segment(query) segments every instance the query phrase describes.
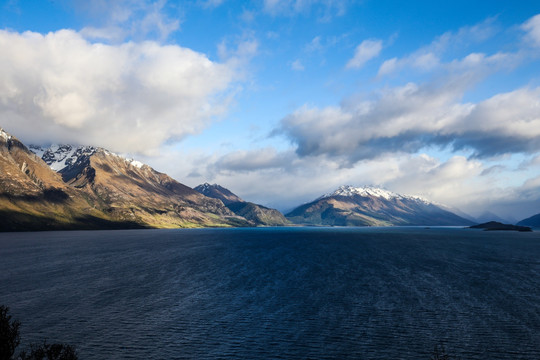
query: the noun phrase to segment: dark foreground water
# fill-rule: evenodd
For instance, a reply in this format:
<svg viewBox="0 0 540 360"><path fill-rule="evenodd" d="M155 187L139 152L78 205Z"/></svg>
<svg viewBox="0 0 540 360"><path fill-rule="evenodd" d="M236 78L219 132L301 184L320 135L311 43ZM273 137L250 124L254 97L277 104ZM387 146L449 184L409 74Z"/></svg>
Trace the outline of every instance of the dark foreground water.
<svg viewBox="0 0 540 360"><path fill-rule="evenodd" d="M489 232L461 229L381 228L344 229L326 228L268 228L257 229L149 230L0 234L0 304L9 305L12 314L22 322L23 349L29 342L64 342L76 345L81 359L427 359L435 345L443 341L448 352L462 359L540 359L540 233Z"/></svg>

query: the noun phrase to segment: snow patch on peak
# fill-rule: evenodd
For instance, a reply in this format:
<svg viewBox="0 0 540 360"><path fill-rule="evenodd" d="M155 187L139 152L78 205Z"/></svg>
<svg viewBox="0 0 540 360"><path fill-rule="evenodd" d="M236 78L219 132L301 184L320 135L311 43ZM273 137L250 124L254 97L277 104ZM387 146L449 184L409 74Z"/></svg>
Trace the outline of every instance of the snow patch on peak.
<svg viewBox="0 0 540 360"><path fill-rule="evenodd" d="M34 145L29 146L30 150L45 161L53 171L59 172L67 167L75 164L84 157L89 157L96 153L101 153L110 156L118 157L123 160L129 165L131 165L140 169L146 165L139 161L134 160L98 147L88 146L75 146L67 144L64 145L54 144L47 148Z"/></svg>
<svg viewBox="0 0 540 360"><path fill-rule="evenodd" d="M0 138L4 139L7 143L7 141L11 140L12 136L7 133L1 128L0 129Z"/></svg>
<svg viewBox="0 0 540 360"><path fill-rule="evenodd" d="M142 169L145 165L145 164L139 161L135 160L131 158L125 158L120 155L113 154L119 157L124 159L128 164L129 165L133 166L139 169Z"/></svg>
<svg viewBox="0 0 540 360"><path fill-rule="evenodd" d="M350 185L341 186L336 190L334 192L323 195L320 199L329 197L338 196L344 196L349 197L357 195L359 196L366 197L372 196L373 197L383 198L387 200L398 199L404 199L420 201L426 203L430 203L429 201L421 197L417 196L403 195L399 194L380 188L372 186L354 187Z"/></svg>
<svg viewBox="0 0 540 360"><path fill-rule="evenodd" d="M42 158L49 166L54 171L58 172L71 165L75 164L81 157L93 155L97 150L97 148L89 146L80 146L76 147L71 145L63 144L65 145L53 144L49 148L45 149L39 146L32 145L29 147L31 151Z"/></svg>
<svg viewBox="0 0 540 360"><path fill-rule="evenodd" d="M130 164L140 169L141 168L145 165L145 164L139 161L134 160L130 159L127 160L130 160Z"/></svg>
<svg viewBox="0 0 540 360"><path fill-rule="evenodd" d="M207 182L196 187L198 188L202 191L206 191L211 189L219 187L218 186L218 184L211 184Z"/></svg>
<svg viewBox="0 0 540 360"><path fill-rule="evenodd" d="M146 164L123 155L118 154L102 148L98 149L103 153L108 156L113 156L123 160L128 164L140 169L147 165Z"/></svg>

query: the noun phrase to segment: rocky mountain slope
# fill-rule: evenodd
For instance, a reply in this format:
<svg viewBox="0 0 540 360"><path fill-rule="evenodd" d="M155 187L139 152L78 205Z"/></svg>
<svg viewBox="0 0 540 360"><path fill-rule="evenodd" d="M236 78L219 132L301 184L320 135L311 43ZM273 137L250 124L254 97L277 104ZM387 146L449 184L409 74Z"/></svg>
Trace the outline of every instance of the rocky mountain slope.
<svg viewBox="0 0 540 360"><path fill-rule="evenodd" d="M120 156L101 148L83 147L72 148L64 146L67 155L57 151L61 148L54 147L44 152L43 157L52 168L56 168L65 183L87 195L97 207L102 209L114 219L125 221L134 221L150 227L182 227L207 226L246 225L246 220L236 216L224 206L223 202L202 195L198 192L178 182L167 175L156 171L149 166Z"/></svg>
<svg viewBox="0 0 540 360"><path fill-rule="evenodd" d="M341 186L335 192L324 195L310 203L302 205L285 215L291 221L298 224L344 226L382 226L405 225L473 225L472 221L463 218L445 209L441 206L419 197L398 194L382 189L374 187L363 187Z"/></svg>
<svg viewBox="0 0 540 360"><path fill-rule="evenodd" d="M118 156L104 149L90 147L56 146L46 149L33 146L31 151L17 139L1 130L0 135L0 212L3 216L0 222L0 231L50 229L152 227L160 228L214 226L245 226L251 223L232 212L219 200L207 197L144 164Z"/></svg>
<svg viewBox="0 0 540 360"><path fill-rule="evenodd" d="M252 225L279 226L290 224L290 222L277 210L269 208L250 202L245 201L227 189L217 184L213 184L205 183L193 188L206 196L221 200L227 208L237 215L245 218L250 221Z"/></svg>
<svg viewBox="0 0 540 360"><path fill-rule="evenodd" d="M217 184L212 185L208 183L204 183L193 188L195 190L208 197L209 197L221 200L226 206L232 203L241 202L245 202L241 198L236 195L229 190Z"/></svg>
<svg viewBox="0 0 540 360"><path fill-rule="evenodd" d="M44 161L33 153L16 138L0 129L0 230L6 231L13 230L71 229L114 228L141 227L141 225L127 221L114 221L106 214L93 206L76 190L64 183L61 176L49 168Z"/></svg>

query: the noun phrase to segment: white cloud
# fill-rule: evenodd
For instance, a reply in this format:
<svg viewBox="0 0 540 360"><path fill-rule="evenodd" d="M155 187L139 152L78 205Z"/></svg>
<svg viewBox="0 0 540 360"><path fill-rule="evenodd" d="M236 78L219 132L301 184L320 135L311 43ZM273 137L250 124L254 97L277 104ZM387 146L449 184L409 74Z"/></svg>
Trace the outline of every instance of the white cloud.
<svg viewBox="0 0 540 360"><path fill-rule="evenodd" d="M382 48L382 40L365 40L356 47L354 57L347 62L346 68L353 68L357 69L362 67L366 62L378 56Z"/></svg>
<svg viewBox="0 0 540 360"><path fill-rule="evenodd" d="M246 61L250 59L257 54L259 43L255 38L247 36L249 37L243 37L235 40L233 46L225 39L220 43L218 45L218 54L221 59L230 63L234 62L238 64Z"/></svg>
<svg viewBox="0 0 540 360"><path fill-rule="evenodd" d="M308 52L320 51L324 48L323 47L321 43L321 37L319 36L317 36L313 38L310 43L309 43L305 46L305 50Z"/></svg>
<svg viewBox="0 0 540 360"><path fill-rule="evenodd" d="M527 37L531 42L537 46L540 46L540 14L539 14L527 20L522 26L522 29L527 32Z"/></svg>
<svg viewBox="0 0 540 360"><path fill-rule="evenodd" d="M180 28L180 19L169 16L171 6L173 8L177 5L172 5L166 0L118 0L114 1L98 0L89 1L77 0L70 4L91 19L95 25L84 28L80 33L89 39L104 40L116 42L120 42L127 38L132 38L138 40L147 39L149 38L161 41L167 39L170 34L176 31ZM211 4L219 0L209 0Z"/></svg>
<svg viewBox="0 0 540 360"><path fill-rule="evenodd" d="M517 188L507 188L502 179L509 173L504 169L498 172L486 173L488 167L477 159L468 159L462 156L454 156L444 161L425 154L387 154L375 159L366 159L350 167L342 168L338 162L323 156L300 157L290 150L279 152L271 148L264 148L247 151L236 151L226 155L197 156L193 157L182 155L189 166L175 173L192 187L206 181L215 182L228 188L246 200L278 208L283 211L289 210L303 203L312 201L323 194L335 190L338 186L346 184L379 186L402 194L419 195L431 200L460 209L473 215L478 215L488 208L503 216L512 216L524 218L533 214L540 204L538 193L540 182L533 178ZM191 172L194 176L184 180L185 174ZM521 208L513 206L520 201L525 205Z"/></svg>
<svg viewBox="0 0 540 360"><path fill-rule="evenodd" d="M86 27L81 30L80 33L84 38L92 40L98 40L110 42L114 43L121 42L127 35L127 31L119 26L110 26L106 27L102 27L98 28L94 27Z"/></svg>
<svg viewBox="0 0 540 360"><path fill-rule="evenodd" d="M398 60L397 58L393 58L383 62L379 69L378 74L378 76L384 76L389 74L395 71L398 67Z"/></svg>
<svg viewBox="0 0 540 360"><path fill-rule="evenodd" d="M414 59L413 65L417 68L424 71L429 71L435 68L439 65L439 60L437 56L435 54L431 53L426 53L421 55L420 55Z"/></svg>
<svg viewBox="0 0 540 360"><path fill-rule="evenodd" d="M291 63L291 68L296 71L303 71L305 69L303 64L302 63L299 59L297 59Z"/></svg>
<svg viewBox="0 0 540 360"><path fill-rule="evenodd" d="M494 24L495 19L490 18L474 26L466 26L459 29L455 32L447 32L437 37L428 45L424 46L413 52L401 58L394 58L384 61L380 67L378 72L378 76L385 76L404 69L412 69L424 72L431 72L447 65L441 61L442 56L451 50L462 50L471 44L485 41L496 33L496 27Z"/></svg>
<svg viewBox="0 0 540 360"><path fill-rule="evenodd" d="M216 162L216 169L220 171L224 171L247 172L255 170L290 167L294 157L293 152L279 153L273 148L267 147L268 148L257 149L248 151L244 150L241 150L229 153L219 158Z"/></svg>
<svg viewBox="0 0 540 360"><path fill-rule="evenodd" d="M471 150L479 157L487 157L508 153L529 153L540 151L540 88L531 89L525 88L507 93L499 94L477 104L463 103L459 101L465 89L459 81L438 87L431 84L417 85L413 83L400 87L383 91L376 100L343 102L339 107L316 108L304 106L282 120L280 132L289 138L297 147L297 153L301 156L318 156L323 155L341 159L349 166L363 159L376 158L385 153L415 152L425 146L431 145Z"/></svg>
<svg viewBox="0 0 540 360"><path fill-rule="evenodd" d="M66 29L45 35L29 32L22 34L0 30L0 48L11 50L0 53L0 117L4 127L24 140L38 143L57 142L72 142L102 146L121 152L152 152L166 141L179 139L202 130L214 116L223 114L227 107L230 87L236 76L235 67L229 63L221 64L210 61L205 55L177 46L162 46L154 42L130 42L115 46L88 42L78 33Z"/></svg>

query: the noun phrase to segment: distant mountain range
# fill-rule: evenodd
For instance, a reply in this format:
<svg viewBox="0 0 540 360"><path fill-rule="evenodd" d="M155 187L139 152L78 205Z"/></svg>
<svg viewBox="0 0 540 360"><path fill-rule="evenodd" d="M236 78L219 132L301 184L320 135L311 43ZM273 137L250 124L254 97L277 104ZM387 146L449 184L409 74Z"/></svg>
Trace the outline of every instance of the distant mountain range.
<svg viewBox="0 0 540 360"><path fill-rule="evenodd" d="M296 208L285 216L278 211L242 199L227 189L217 184L202 184L193 189L140 162L125 158L102 148L87 146L55 145L47 148L32 146L28 148L13 136L0 129L0 231L68 229L157 228L232 226L279 226L292 224L325 226L470 225L474 223L444 206L419 197L397 194L380 188L343 186L332 192ZM518 225L540 227L540 214L521 221Z"/></svg>
<svg viewBox="0 0 540 360"><path fill-rule="evenodd" d="M280 226L292 224L277 210L265 207L251 202L247 202L240 198L229 190L219 185L215 184L204 183L194 188L197 191L206 196L221 200L227 208L237 215L245 218L254 225Z"/></svg>
<svg viewBox="0 0 540 360"><path fill-rule="evenodd" d="M342 186L332 193L327 194L309 203L299 206L285 216L294 223L312 225L351 226L382 226L405 225L472 225L473 222L444 209L441 205L436 204L419 197L396 194L386 190L374 187L362 187Z"/></svg>

